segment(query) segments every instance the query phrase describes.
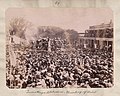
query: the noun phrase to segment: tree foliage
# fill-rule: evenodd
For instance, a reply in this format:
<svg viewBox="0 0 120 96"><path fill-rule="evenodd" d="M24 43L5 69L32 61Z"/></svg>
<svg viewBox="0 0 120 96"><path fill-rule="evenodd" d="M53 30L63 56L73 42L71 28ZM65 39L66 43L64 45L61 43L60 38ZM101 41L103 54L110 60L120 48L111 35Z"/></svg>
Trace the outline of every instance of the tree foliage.
<svg viewBox="0 0 120 96"><path fill-rule="evenodd" d="M19 18L14 18L10 20L9 25L9 31L10 35L15 35L21 38L25 39L25 34L24 34L27 28L31 26L32 24L23 18L21 17L17 17Z"/></svg>

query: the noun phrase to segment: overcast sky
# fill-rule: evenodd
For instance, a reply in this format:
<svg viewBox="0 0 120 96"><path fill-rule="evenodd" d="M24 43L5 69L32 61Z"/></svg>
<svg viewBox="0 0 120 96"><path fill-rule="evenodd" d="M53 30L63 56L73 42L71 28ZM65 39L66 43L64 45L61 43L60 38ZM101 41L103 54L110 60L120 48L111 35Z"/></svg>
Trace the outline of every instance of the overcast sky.
<svg viewBox="0 0 120 96"><path fill-rule="evenodd" d="M98 9L92 8L61 8L46 8L28 9L23 8L19 9L17 9L11 8L13 9L8 9L6 12L6 22L7 22L12 18L19 17L23 17L27 20L33 23L36 27L39 26L56 26L60 27L64 29L73 29L79 32L83 32L91 26L94 25L98 25L102 23L109 23L112 18L113 21L113 15L112 10L104 8L96 8Z"/></svg>

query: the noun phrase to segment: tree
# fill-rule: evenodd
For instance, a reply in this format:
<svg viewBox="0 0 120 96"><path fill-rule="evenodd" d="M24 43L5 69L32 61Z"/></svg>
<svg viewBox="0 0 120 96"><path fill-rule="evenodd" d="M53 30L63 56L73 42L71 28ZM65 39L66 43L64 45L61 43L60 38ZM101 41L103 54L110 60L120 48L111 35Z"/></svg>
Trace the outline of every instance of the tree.
<svg viewBox="0 0 120 96"><path fill-rule="evenodd" d="M23 39L25 39L25 32L28 27L31 27L32 23L31 25L31 22L26 21L24 18L20 17L16 18L14 18L10 20L9 25L9 34L13 36L14 35L15 35Z"/></svg>

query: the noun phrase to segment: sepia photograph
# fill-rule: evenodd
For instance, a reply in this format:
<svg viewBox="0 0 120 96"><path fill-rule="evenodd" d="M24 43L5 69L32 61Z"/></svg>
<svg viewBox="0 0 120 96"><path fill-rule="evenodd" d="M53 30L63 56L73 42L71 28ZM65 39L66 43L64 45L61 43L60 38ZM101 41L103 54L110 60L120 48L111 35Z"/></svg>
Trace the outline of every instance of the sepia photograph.
<svg viewBox="0 0 120 96"><path fill-rule="evenodd" d="M46 88L110 88L114 86L114 27L113 12L108 8L42 8L36 9L38 8L11 8L6 11L6 22L5 20L6 26L6 86L11 89L39 88L45 89Z"/></svg>

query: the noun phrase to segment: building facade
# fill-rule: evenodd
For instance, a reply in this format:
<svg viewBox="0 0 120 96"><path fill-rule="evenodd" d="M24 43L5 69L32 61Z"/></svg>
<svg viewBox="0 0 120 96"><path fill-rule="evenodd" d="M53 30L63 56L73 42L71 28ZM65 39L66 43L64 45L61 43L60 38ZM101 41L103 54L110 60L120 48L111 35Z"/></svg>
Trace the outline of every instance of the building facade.
<svg viewBox="0 0 120 96"><path fill-rule="evenodd" d="M86 48L96 48L100 49L107 48L107 50L112 51L113 51L113 36L114 38L113 33L113 24L111 20L108 24L105 24L103 23L100 25L89 26L89 29L85 30L85 33L79 33L80 46Z"/></svg>

